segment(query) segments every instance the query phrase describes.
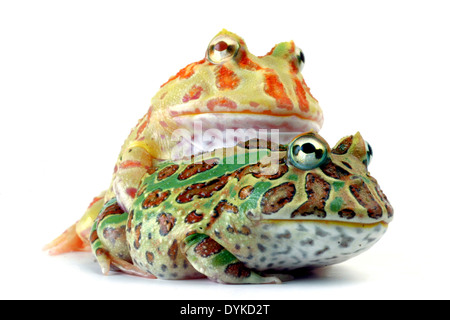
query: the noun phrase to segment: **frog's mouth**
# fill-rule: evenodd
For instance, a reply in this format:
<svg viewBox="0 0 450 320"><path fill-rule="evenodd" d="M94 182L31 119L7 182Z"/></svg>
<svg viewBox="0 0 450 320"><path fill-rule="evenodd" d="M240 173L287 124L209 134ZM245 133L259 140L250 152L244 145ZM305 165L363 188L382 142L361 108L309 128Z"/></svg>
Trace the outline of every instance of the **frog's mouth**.
<svg viewBox="0 0 450 320"><path fill-rule="evenodd" d="M296 136L301 133L313 130L317 131L321 128L321 123L316 121L302 118L296 115L277 116L273 115L246 113L225 112L215 113L189 114L183 114L173 117L179 128L183 128L192 133L195 141L193 144L198 151L211 151L212 149L232 146L239 142L257 138L268 140L278 143L284 144L288 143Z"/></svg>

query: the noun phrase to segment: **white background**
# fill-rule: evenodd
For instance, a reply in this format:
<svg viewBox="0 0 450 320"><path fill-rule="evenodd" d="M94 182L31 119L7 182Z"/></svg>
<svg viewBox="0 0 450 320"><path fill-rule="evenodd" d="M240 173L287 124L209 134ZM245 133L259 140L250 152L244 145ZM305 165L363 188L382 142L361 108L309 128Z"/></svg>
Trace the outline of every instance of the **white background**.
<svg viewBox="0 0 450 320"><path fill-rule="evenodd" d="M0 1L0 201L1 223L0 298L55 299L133 298L140 299L450 299L449 256L449 140L450 8L447 1L283 1L193 1L18 1ZM108 186L116 157L125 138L149 106L151 97L168 78L189 63L202 59L208 43L224 27L242 36L253 54L264 55L278 42L294 40L306 54L305 79L324 111L325 119L322 135L333 145L340 137L360 131L374 149L374 157L370 168L394 207L395 217L386 235L369 251L344 263L322 269L300 279L277 286L234 286L217 284L207 280L176 281L148 280L119 274L103 277L91 253L49 257L41 248L79 218L93 197Z"/></svg>

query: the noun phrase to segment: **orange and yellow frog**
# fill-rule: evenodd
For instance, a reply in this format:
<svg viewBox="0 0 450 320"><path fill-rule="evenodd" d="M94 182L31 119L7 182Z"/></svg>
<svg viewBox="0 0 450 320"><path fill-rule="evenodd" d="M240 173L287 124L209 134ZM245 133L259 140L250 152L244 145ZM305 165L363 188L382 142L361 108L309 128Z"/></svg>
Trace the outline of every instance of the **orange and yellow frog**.
<svg viewBox="0 0 450 320"><path fill-rule="evenodd" d="M263 56L255 56L249 52L246 44L242 38L226 30L222 30L208 45L205 56L202 60L189 64L163 84L152 100L148 111L128 136L120 152L109 188L94 199L82 218L56 239L45 247L53 255L74 251L90 251L90 245L88 237L95 220L104 204L115 197L122 210L128 212L132 204L142 179L156 161L186 156L186 152L193 154L224 146L211 143L203 142L198 136L210 130L223 134L224 140L228 132L238 132L243 130L276 130L287 140L279 142L284 143L300 133L310 131L319 131L323 122L322 110L306 84L301 73L305 61L303 53L292 41L279 43ZM244 134L235 134L231 142L236 143L253 137Z"/></svg>

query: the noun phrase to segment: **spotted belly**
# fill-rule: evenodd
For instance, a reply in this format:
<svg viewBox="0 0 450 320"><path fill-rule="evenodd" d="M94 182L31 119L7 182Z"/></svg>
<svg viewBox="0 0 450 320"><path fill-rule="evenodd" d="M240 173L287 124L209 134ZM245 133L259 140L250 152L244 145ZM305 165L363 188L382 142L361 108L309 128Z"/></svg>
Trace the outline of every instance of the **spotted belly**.
<svg viewBox="0 0 450 320"><path fill-rule="evenodd" d="M274 270L281 271L287 271L307 267L319 267L339 263L351 258L367 250L379 240L387 230L387 224L382 222L374 224L353 224L342 222L329 222L307 221L298 222L286 221L272 221L268 220L257 226L254 230L255 241L243 256L238 252L233 253L249 268L260 271Z"/></svg>

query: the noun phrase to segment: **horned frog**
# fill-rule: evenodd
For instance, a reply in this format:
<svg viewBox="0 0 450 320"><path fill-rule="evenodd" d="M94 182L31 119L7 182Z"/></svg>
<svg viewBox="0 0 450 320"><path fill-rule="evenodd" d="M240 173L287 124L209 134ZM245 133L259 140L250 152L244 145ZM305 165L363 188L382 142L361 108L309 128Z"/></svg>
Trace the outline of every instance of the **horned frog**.
<svg viewBox="0 0 450 320"><path fill-rule="evenodd" d="M166 161L153 168L145 175L129 213L123 211L114 198L105 205L93 227L90 240L93 251L104 273L108 273L111 266L131 274L160 279L184 279L204 277L223 283L278 283L289 278L290 271L306 267L318 267L342 262L365 251L381 238L393 216L393 209L377 182L368 172L372 150L359 133L341 139L332 150L318 133L310 132L298 136L285 146L251 140L233 147L194 157L187 161Z"/></svg>
<svg viewBox="0 0 450 320"><path fill-rule="evenodd" d="M82 218L59 237L45 247L52 254L89 249L88 236L94 221L105 203L115 198L122 209L129 212L142 178L157 159L173 159L172 152L179 145L184 143L186 139L173 139L175 133L181 129L193 136L196 123L201 123L203 131L213 128L222 132L228 129L277 129L288 136L311 130L319 131L323 122L322 111L317 101L311 94L300 72L304 63L304 54L292 41L278 44L265 56L257 57L250 53L243 39L223 29L209 44L205 56L202 60L188 65L162 85L160 89L152 99L148 112L141 118L126 140L120 152L109 189L95 198ZM192 148L191 153L195 153L212 150L213 146L200 144ZM238 136L236 142L243 138Z"/></svg>

